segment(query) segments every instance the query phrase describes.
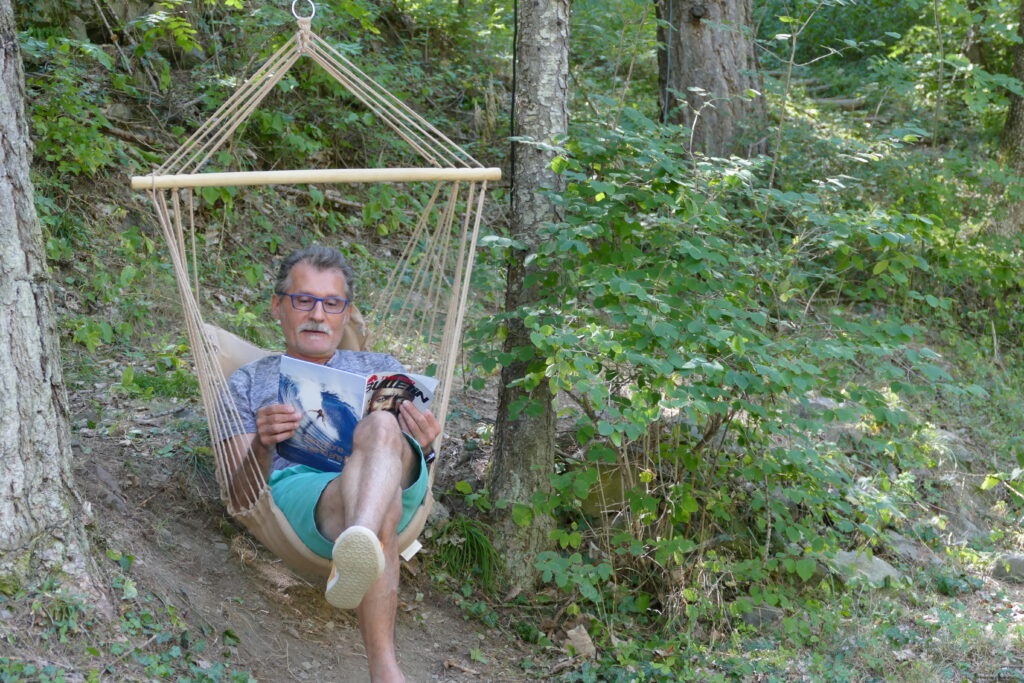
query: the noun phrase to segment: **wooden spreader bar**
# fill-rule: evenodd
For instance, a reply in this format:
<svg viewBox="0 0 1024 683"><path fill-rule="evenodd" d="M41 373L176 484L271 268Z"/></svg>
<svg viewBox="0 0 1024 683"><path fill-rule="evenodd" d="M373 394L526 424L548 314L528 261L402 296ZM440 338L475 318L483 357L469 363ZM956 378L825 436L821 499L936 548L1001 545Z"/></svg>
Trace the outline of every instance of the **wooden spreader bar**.
<svg viewBox="0 0 1024 683"><path fill-rule="evenodd" d="M321 169L210 173L132 176L131 185L133 189L154 189L289 184L366 183L396 183L429 181L495 181L501 178L501 168L375 168L371 169Z"/></svg>

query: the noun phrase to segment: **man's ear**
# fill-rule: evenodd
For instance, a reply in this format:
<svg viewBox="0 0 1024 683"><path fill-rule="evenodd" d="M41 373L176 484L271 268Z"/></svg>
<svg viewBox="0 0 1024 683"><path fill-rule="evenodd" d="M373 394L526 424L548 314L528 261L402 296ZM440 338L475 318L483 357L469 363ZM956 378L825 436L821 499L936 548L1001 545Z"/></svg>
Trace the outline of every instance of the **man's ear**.
<svg viewBox="0 0 1024 683"><path fill-rule="evenodd" d="M271 301L271 313L273 318L279 322L281 322L281 313L280 308L283 297L275 293L276 294L272 294Z"/></svg>

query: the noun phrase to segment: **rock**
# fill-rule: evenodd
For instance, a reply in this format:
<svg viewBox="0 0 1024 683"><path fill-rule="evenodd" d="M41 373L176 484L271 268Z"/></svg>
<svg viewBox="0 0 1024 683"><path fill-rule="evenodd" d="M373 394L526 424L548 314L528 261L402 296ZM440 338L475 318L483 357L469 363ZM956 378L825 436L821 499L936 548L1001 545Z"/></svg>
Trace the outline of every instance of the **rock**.
<svg viewBox="0 0 1024 683"><path fill-rule="evenodd" d="M833 399L811 393L806 398L806 403L803 407L809 414L814 415L820 414L826 411L838 409L842 405Z"/></svg>
<svg viewBox="0 0 1024 683"><path fill-rule="evenodd" d="M899 557L906 562L919 566L941 564L941 559L929 548L919 541L907 537L893 530L888 530L885 535L888 547Z"/></svg>
<svg viewBox="0 0 1024 683"><path fill-rule="evenodd" d="M936 483L944 487L940 504L941 508L948 511L945 520L945 528L940 528L940 533L948 538L948 542L956 544L978 545L988 543L990 539L990 532L987 528L986 513L991 506L988 493L979 491L975 482L961 473L949 472L940 476Z"/></svg>
<svg viewBox="0 0 1024 683"><path fill-rule="evenodd" d="M827 561L842 577L845 582L864 581L872 585L880 586L885 584L887 580L896 581L902 579L902 574L888 563L879 558L871 556L863 552L837 551L834 556Z"/></svg>
<svg viewBox="0 0 1024 683"><path fill-rule="evenodd" d="M752 627L759 629L773 626L782 620L784 616L784 612L781 608L761 605L762 606L754 606L751 611L741 614L741 620L746 624Z"/></svg>
<svg viewBox="0 0 1024 683"><path fill-rule="evenodd" d="M169 548L174 547L176 540L173 533L164 526L161 526L156 529L157 544L164 548Z"/></svg>
<svg viewBox="0 0 1024 683"><path fill-rule="evenodd" d="M103 502L110 507L116 508L121 514L129 514L129 508L124 495L115 477L105 468L97 462L94 467L96 478L103 486L106 490L101 492L103 495Z"/></svg>
<svg viewBox="0 0 1024 683"><path fill-rule="evenodd" d="M69 18L68 23L68 28L73 38L82 41L89 41L89 38L86 23L83 18L76 14L72 14Z"/></svg>
<svg viewBox="0 0 1024 683"><path fill-rule="evenodd" d="M594 658L596 655L596 648L589 634L584 626L581 624L567 632L567 638L564 642L563 646L570 655L573 654L587 658Z"/></svg>
<svg viewBox="0 0 1024 683"><path fill-rule="evenodd" d="M936 464L939 469L972 469L971 465L977 460L977 455L956 432L940 429L935 429L924 432L927 440L927 446L936 459Z"/></svg>
<svg viewBox="0 0 1024 683"><path fill-rule="evenodd" d="M116 102L109 105L106 111L108 118L123 120L131 120L134 118L132 110L129 106L123 103Z"/></svg>
<svg viewBox="0 0 1024 683"><path fill-rule="evenodd" d="M428 513L427 525L432 527L437 526L449 520L451 516L450 511L441 503L435 500L429 514Z"/></svg>
<svg viewBox="0 0 1024 683"><path fill-rule="evenodd" d="M952 537L955 542L964 543L974 543L987 541L989 537L989 533L982 529L967 516L959 518L953 518L949 519L949 528L952 533Z"/></svg>
<svg viewBox="0 0 1024 683"><path fill-rule="evenodd" d="M992 569L991 576L1000 581L1015 583L1024 583L1024 554L1018 553L1011 553L999 556Z"/></svg>

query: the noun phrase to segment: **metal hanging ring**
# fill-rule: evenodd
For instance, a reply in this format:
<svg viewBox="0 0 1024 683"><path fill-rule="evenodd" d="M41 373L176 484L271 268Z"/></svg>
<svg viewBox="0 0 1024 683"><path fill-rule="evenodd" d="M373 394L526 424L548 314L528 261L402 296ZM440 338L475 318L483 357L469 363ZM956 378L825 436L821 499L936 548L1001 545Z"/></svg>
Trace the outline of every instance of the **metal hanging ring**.
<svg viewBox="0 0 1024 683"><path fill-rule="evenodd" d="M316 10L316 6L312 0L306 0L311 8L311 14L307 17L301 17L298 13L296 7L299 0L292 0L291 10L293 15L296 19L304 19L311 20L315 16Z"/></svg>

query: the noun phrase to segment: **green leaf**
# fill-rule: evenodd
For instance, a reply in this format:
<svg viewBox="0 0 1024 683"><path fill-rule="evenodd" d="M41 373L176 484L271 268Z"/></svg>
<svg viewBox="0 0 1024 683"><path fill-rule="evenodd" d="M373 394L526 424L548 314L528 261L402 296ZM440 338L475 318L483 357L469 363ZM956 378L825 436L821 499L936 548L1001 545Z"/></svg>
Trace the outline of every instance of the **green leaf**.
<svg viewBox="0 0 1024 683"><path fill-rule="evenodd" d="M512 507L511 514L514 523L521 527L527 527L533 521L533 510L531 506L519 503L515 503Z"/></svg>
<svg viewBox="0 0 1024 683"><path fill-rule="evenodd" d="M993 475L987 475L980 487L981 491L986 491L998 485L1001 481L1001 479Z"/></svg>
<svg viewBox="0 0 1024 683"><path fill-rule="evenodd" d="M795 570L798 576L804 581L809 580L814 574L817 566L816 561L812 558L802 558L795 563Z"/></svg>

